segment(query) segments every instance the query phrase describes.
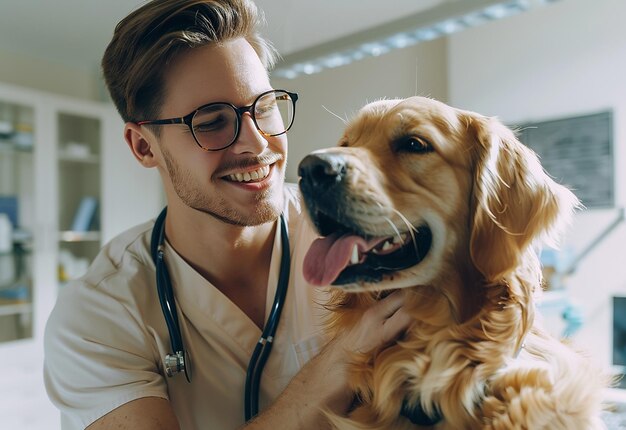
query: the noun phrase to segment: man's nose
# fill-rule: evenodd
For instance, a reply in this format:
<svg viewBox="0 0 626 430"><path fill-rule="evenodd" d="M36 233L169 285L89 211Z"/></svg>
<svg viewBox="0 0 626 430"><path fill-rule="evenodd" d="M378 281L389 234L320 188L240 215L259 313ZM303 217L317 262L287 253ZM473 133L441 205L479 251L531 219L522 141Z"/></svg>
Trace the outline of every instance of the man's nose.
<svg viewBox="0 0 626 430"><path fill-rule="evenodd" d="M268 141L266 139L257 128L250 114L246 112L241 115L241 117L239 134L236 141L232 147L235 152L240 153L252 153L259 154L263 152L268 145Z"/></svg>

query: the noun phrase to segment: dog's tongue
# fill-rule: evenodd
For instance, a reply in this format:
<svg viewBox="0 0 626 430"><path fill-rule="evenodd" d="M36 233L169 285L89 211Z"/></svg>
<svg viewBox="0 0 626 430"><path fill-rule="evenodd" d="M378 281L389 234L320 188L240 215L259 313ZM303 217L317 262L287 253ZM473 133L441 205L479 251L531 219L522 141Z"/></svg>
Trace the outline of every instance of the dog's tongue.
<svg viewBox="0 0 626 430"><path fill-rule="evenodd" d="M355 243L360 253L366 252L370 250L380 243L385 238L375 238L368 241L359 236L347 234L343 235L335 233L326 237L316 239L312 244L305 257L303 265L303 274L306 281L311 284L321 286L326 285L330 285L349 264Z"/></svg>

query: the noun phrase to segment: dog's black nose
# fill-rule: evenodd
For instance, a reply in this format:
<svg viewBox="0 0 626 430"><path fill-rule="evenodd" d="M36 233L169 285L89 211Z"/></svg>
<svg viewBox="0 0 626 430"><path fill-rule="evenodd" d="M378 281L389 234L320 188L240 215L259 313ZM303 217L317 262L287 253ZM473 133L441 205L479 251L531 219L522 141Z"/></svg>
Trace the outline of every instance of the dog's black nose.
<svg viewBox="0 0 626 430"><path fill-rule="evenodd" d="M314 188L319 188L326 189L331 186L342 182L346 175L346 164L345 160L341 155L333 154L312 154L305 157L300 163L298 169L298 173L302 180Z"/></svg>

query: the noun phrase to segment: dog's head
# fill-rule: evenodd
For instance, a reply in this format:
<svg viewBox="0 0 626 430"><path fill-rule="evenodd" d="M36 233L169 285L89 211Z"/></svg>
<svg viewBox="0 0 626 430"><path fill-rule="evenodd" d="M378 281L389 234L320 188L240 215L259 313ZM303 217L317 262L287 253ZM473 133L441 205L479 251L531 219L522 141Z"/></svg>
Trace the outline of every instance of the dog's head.
<svg viewBox="0 0 626 430"><path fill-rule="evenodd" d="M404 100L384 100L367 104L348 125L338 147L316 151L302 160L299 167L300 187L311 218L322 237L314 242L305 260L304 275L312 284L331 285L350 291L380 290L421 285L439 285L454 277L480 277L485 283L498 282L518 268L524 255L532 253L532 244L539 239L552 239L560 226L564 225L578 201L571 192L554 182L543 170L535 154L519 142L511 131L495 119L456 109L428 98L414 97Z"/></svg>

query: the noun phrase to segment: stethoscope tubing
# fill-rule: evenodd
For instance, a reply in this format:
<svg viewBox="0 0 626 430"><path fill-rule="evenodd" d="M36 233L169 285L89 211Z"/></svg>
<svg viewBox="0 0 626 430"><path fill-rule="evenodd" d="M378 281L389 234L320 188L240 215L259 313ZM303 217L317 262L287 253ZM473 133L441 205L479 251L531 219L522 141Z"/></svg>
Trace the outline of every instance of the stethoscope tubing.
<svg viewBox="0 0 626 430"><path fill-rule="evenodd" d="M260 382L263 370L271 352L275 335L280 319L289 283L290 265L290 249L288 232L284 215L280 215L282 253L278 284L271 312L266 323L261 336L252 353L246 374L244 404L244 412L246 423L258 414ZM167 211L166 206L156 219L151 238L151 252L156 268L156 279L159 301L169 334L171 347L175 356L182 357L182 364L181 368L188 382L191 382L191 370L188 353L185 349L180 328L170 276L164 258L165 222Z"/></svg>
<svg viewBox="0 0 626 430"><path fill-rule="evenodd" d="M163 248L164 240L164 223L167 211L165 207L158 217L155 223L156 228L153 235L153 239L151 243L152 251L152 255L155 257L157 289L159 297L159 300L167 327L170 334L170 341L173 352L183 351L182 339L179 328L179 323L169 276L168 270L164 260L164 252Z"/></svg>
<svg viewBox="0 0 626 430"><path fill-rule="evenodd" d="M248 366L246 376L245 397L244 410L246 422L255 417L258 413L258 395L260 387L260 381L263 370L271 351L275 334L279 323L289 282L290 266L290 249L286 224L283 214L281 216L281 237L282 249L281 262L278 285L271 312L266 323L261 336L255 347Z"/></svg>

